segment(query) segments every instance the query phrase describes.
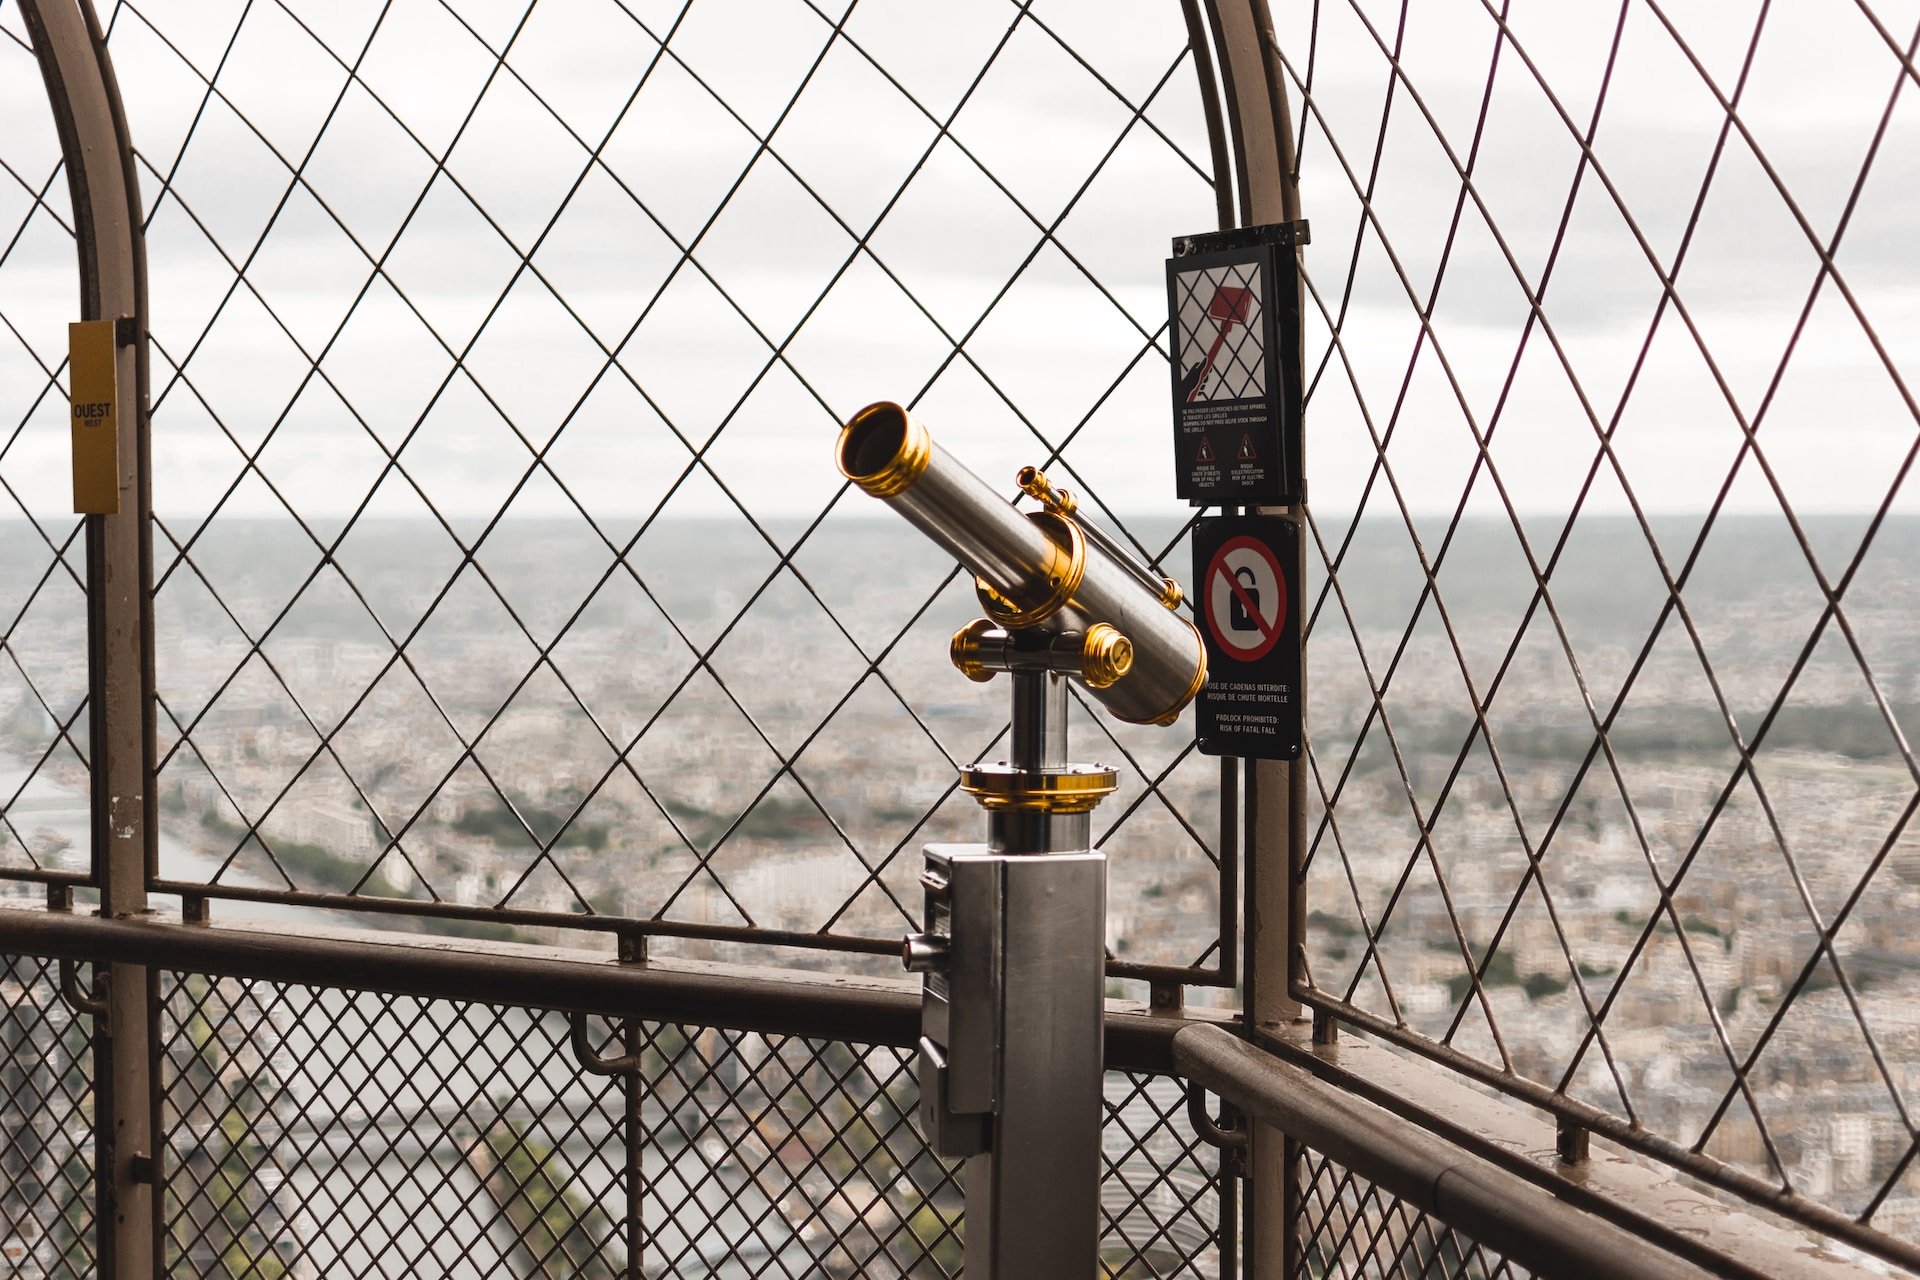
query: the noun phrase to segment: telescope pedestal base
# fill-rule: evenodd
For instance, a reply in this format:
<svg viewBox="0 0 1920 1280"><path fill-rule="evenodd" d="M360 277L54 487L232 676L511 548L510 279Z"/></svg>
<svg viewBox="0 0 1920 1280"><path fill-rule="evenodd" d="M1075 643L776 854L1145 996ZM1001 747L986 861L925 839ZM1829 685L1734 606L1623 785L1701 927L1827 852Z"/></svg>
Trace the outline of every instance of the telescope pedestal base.
<svg viewBox="0 0 1920 1280"><path fill-rule="evenodd" d="M988 1280L1092 1280L1097 1275L1101 1158L1106 858L1098 852L1002 854L980 846L934 846L928 848L928 925L947 924L951 950L945 971L927 982L923 1016L922 1105L934 1099L962 1108L978 1106L990 1080L991 1111L928 1116L930 1135L957 1135L953 1147L935 1139L942 1155L966 1154L965 1273ZM975 1133L985 1138L984 1152L967 1140Z"/></svg>

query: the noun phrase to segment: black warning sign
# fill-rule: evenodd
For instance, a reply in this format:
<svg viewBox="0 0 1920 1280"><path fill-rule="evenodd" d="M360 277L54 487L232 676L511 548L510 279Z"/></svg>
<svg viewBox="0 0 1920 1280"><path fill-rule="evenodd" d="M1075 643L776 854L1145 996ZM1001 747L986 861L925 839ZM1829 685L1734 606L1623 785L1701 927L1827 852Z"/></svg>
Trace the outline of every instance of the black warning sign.
<svg viewBox="0 0 1920 1280"><path fill-rule="evenodd" d="M1299 500L1301 376L1299 362L1299 294L1295 246L1306 243L1305 223L1288 223L1175 239L1174 256L1167 261L1178 496L1197 506L1288 503Z"/></svg>
<svg viewBox="0 0 1920 1280"><path fill-rule="evenodd" d="M1204 754L1266 759L1295 759L1301 750L1298 548L1296 525L1285 517L1250 515L1198 520L1193 535L1195 601L1208 658L1208 679L1196 700L1198 748Z"/></svg>

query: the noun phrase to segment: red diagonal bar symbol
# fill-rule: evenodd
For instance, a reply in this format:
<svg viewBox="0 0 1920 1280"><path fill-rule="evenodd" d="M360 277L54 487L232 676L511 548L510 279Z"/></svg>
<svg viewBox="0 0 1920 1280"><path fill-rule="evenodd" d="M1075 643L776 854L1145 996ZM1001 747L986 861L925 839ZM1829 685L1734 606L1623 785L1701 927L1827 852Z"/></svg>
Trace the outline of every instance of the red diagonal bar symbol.
<svg viewBox="0 0 1920 1280"><path fill-rule="evenodd" d="M1254 600L1236 574L1228 572L1224 564L1217 572L1223 577L1248 614L1259 628L1263 641L1272 641L1274 637L1275 625L1268 622Z"/></svg>

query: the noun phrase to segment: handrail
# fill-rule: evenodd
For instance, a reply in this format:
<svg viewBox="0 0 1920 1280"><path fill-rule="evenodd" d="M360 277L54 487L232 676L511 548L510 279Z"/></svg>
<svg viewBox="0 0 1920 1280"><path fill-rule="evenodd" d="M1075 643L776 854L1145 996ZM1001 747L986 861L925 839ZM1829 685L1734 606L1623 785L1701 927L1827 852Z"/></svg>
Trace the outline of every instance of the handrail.
<svg viewBox="0 0 1920 1280"><path fill-rule="evenodd" d="M433 999L472 1000L527 1007L908 1048L918 1043L921 999L917 983L664 958L635 963L571 948L293 925L192 924L158 918L116 919L22 907L0 907L0 953L137 964L231 977L316 985ZM1174 1032L1199 1020L1227 1016L1198 1010L1176 1017L1109 1006L1105 1021L1107 1068L1169 1074Z"/></svg>
<svg viewBox="0 0 1920 1280"><path fill-rule="evenodd" d="M1610 1223L1575 1208L1527 1182L1334 1087L1215 1026L1191 1025L1177 1031L1172 1044L1175 1070L1410 1203L1541 1274L1573 1280L1698 1280L1709 1273Z"/></svg>
<svg viewBox="0 0 1920 1280"><path fill-rule="evenodd" d="M461 1000L605 1016L905 1048L917 1043L921 996L912 982L664 958L636 962L572 948L270 922L187 923L173 917L110 918L24 906L0 906L0 953L130 964L192 973L445 1000ZM1106 1017L1106 1067L1182 1077L1449 1225L1542 1274L1577 1279L1700 1280L1704 1275L1771 1280L1777 1274L1707 1244L1676 1254L1658 1222L1637 1233L1635 1204L1605 1218L1471 1150L1241 1038L1228 1014L1199 1010L1176 1016L1134 1011L1110 1001ZM1815 1259L1794 1257L1793 1274L1834 1274ZM617 1071L627 1064L613 1058L599 1065ZM1669 1195L1697 1199L1676 1185Z"/></svg>

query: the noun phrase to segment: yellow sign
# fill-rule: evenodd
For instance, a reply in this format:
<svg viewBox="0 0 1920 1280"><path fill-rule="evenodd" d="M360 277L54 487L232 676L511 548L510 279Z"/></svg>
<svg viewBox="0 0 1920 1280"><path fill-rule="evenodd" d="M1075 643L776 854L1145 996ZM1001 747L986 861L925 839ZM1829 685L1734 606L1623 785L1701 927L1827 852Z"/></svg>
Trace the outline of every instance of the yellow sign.
<svg viewBox="0 0 1920 1280"><path fill-rule="evenodd" d="M76 514L117 514L119 509L117 346L114 320L71 322L69 364L74 502Z"/></svg>

